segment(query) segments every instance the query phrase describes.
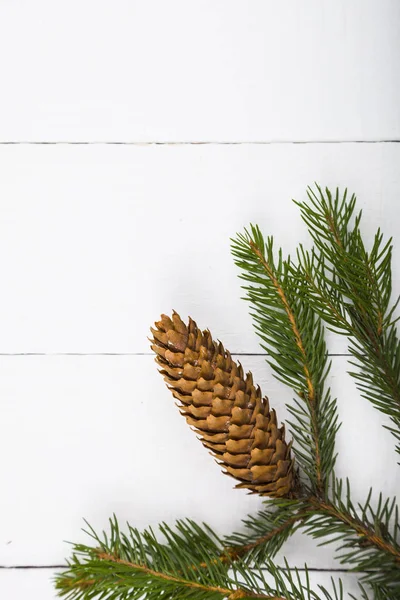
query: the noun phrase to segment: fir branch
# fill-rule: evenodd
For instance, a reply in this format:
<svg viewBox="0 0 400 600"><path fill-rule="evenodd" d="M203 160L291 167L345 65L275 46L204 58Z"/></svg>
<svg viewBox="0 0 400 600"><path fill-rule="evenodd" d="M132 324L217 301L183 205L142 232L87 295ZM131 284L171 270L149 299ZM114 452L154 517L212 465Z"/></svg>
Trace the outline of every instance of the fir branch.
<svg viewBox="0 0 400 600"><path fill-rule="evenodd" d="M367 591L365 587L360 583L359 586L361 592L361 600L394 600L398 600L399 596L397 590L392 590L385 586L370 584L370 589ZM360 600L360 599L355 597L352 593L348 595L354 600Z"/></svg>
<svg viewBox="0 0 400 600"><path fill-rule="evenodd" d="M254 561L261 564L269 558L273 558L287 540L300 526L303 520L309 515L306 504L298 500L270 499L265 502L266 508L255 515L251 515L244 521L245 531L241 533L234 533L224 539L224 544L226 551L232 560L245 557L246 562Z"/></svg>
<svg viewBox="0 0 400 600"><path fill-rule="evenodd" d="M151 528L142 533L128 525L128 534L121 533L116 516L110 520L110 534L103 533L103 537L98 536L90 526L87 532L95 541L94 547L78 544L74 546L72 561L69 564L69 570L57 578L56 585L60 595L68 598L92 598L106 594L109 600L124 598L139 599L144 593L148 599L158 598L161 593L165 597L190 597L195 593L197 598L225 598L260 597L257 593L253 594L243 588L236 588L232 586L223 563L218 560L221 550L218 538L207 528L202 529L193 522L178 522L176 532L163 523L159 529L166 539L166 543L159 542ZM195 568L202 562L208 567L204 569Z"/></svg>
<svg viewBox="0 0 400 600"><path fill-rule="evenodd" d="M272 584L267 581L263 570L258 565L250 571L245 563L238 561L228 567L218 559L217 553L221 551L221 545L214 533L205 525L200 527L191 521L179 521L176 531L163 524L159 528L167 542L159 543L151 529L141 533L128 525L128 535L121 533L116 517L110 521L110 534L99 537L91 527L87 533L95 540L95 547L78 544L74 546L72 559L67 570L56 578L56 585L59 595L70 600L91 600L95 598L113 600L137 600L144 597L148 600L164 599L231 600L247 599L276 600L319 600L319 596L311 590L306 570L306 583L302 582L298 572L291 573L289 569L279 569L268 560L266 567L273 580ZM207 569L199 569L200 564L207 564ZM332 596L324 592L324 597L329 600Z"/></svg>
<svg viewBox="0 0 400 600"><path fill-rule="evenodd" d="M396 451L400 452L400 344L395 325L394 313L399 300L390 306L392 286L391 264L392 250L391 238L384 243L382 232L378 229L371 250L367 252L360 229L361 213L355 215L356 199L354 195L348 200L346 191L341 199L336 189L335 199L327 188L324 193L317 185L317 193L308 188L308 202L294 202L299 206L303 220L307 225L316 247L311 254L301 248L298 255L301 268L301 276L308 284L310 302L331 329L348 336L350 343L349 351L355 360L350 363L358 369L350 373L355 379L361 394L383 412L389 416L394 426L389 428L399 441Z"/></svg>
<svg viewBox="0 0 400 600"><path fill-rule="evenodd" d="M349 480L344 487L342 480L335 479L332 486L331 500L322 500L318 498L309 498L310 516L304 523L306 532L316 539L320 539L331 536L328 540L324 540L321 545L330 544L334 542L341 542L336 552L341 563L352 565L352 569L356 571L365 572L361 580L373 585L385 585L396 588L400 593L400 547L398 541L400 530L398 511L395 499L388 499L384 501L381 494L379 497L376 509L371 502L372 488L364 504L355 506L352 501Z"/></svg>
<svg viewBox="0 0 400 600"><path fill-rule="evenodd" d="M313 496L296 501L286 501L286 505L268 501L266 510L261 512L245 521L247 531L243 534L232 534L226 541L235 544L226 550L233 557L237 556L250 566L254 561L260 562L275 554L290 535L300 528L316 539L321 540L321 545L340 542L336 554L341 563L348 565L355 571L363 573L363 580L371 584L395 586L399 594L400 588L400 547L398 541L400 530L398 508L394 499L385 500L380 495L376 508L372 507L372 489L365 502L356 506L352 503L349 482L344 486L341 480L334 479L331 488L330 498L323 499Z"/></svg>
<svg viewBox="0 0 400 600"><path fill-rule="evenodd" d="M275 260L272 237L265 240L257 226L251 226L251 230L239 235L232 242L232 252L236 264L242 271L241 278L250 284L244 287L247 293L246 298L251 304L255 327L262 340L262 346L270 356L268 361L278 379L293 389L298 397L288 409L294 419L290 423L295 443L294 451L298 461L309 478L315 493L322 497L327 494L327 484L336 460L334 445L336 433L339 428L336 409L336 401L331 398L329 390L324 391L324 383L330 368L321 321L310 307L306 296L307 286L298 276L298 268L288 259L283 261L281 249Z"/></svg>

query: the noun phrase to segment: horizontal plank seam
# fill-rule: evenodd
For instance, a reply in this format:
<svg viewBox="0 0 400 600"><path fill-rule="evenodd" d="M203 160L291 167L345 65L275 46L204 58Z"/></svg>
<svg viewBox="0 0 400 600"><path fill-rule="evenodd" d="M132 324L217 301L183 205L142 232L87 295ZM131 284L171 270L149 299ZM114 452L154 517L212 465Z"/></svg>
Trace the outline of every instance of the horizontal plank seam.
<svg viewBox="0 0 400 600"><path fill-rule="evenodd" d="M151 146L155 145L166 146L207 145L293 145L342 144L395 144L400 143L400 139L371 139L361 140L357 139L345 140L327 140L276 140L254 141L250 140L234 141L213 141L209 140L199 141L159 141L155 140L151 141L119 141L115 140L105 141L98 140L90 141L70 141L66 140L50 141L43 140L39 141L18 141L6 140L0 141L0 145L115 145L138 146Z"/></svg>
<svg viewBox="0 0 400 600"><path fill-rule="evenodd" d="M24 565L6 566L0 565L0 570L35 570L58 569L67 569L69 565L63 565L58 564L54 565ZM307 572L336 573L355 573L350 569L328 568L307 567ZM292 571L296 570L300 572L305 572L306 569L303 567L290 567L289 570ZM372 571L357 571L357 573L367 573Z"/></svg>
<svg viewBox="0 0 400 600"><path fill-rule="evenodd" d="M122 353L114 352L83 353L75 352L64 352L44 353L36 352L4 353L0 352L0 357L48 356L154 356L154 353L148 352L120 352ZM231 356L266 357L270 355L266 353L249 353L231 352ZM332 353L333 354L328 353L328 357L352 357L349 353L340 354Z"/></svg>

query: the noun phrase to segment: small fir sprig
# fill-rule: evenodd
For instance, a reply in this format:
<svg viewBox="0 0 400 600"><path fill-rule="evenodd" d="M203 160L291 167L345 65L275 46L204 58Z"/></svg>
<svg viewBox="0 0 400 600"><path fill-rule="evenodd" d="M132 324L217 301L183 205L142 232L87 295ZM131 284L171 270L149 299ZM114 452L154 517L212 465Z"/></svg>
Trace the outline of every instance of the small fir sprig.
<svg viewBox="0 0 400 600"><path fill-rule="evenodd" d="M307 302L307 287L298 275L298 269L289 258L283 260L282 249L275 256L272 236L265 240L258 226L252 226L232 242L232 252L236 264L242 271L240 276L245 282L246 299L250 302L256 330L261 339L261 345L268 353L267 360L278 379L293 389L297 397L287 407L293 418L289 423L294 441L293 449L299 465L308 477L312 492L321 497L325 496L336 458L335 449L335 437L339 427L336 402L324 384L330 368L321 320Z"/></svg>
<svg viewBox="0 0 400 600"><path fill-rule="evenodd" d="M300 265L300 279L307 284L310 306L323 318L332 330L348 336L350 353L353 358L351 365L357 369L349 372L355 379L362 396L369 400L381 411L389 416L393 425L389 428L398 440L396 449L400 454L400 341L397 334L395 313L399 299L391 304L392 284L391 261L392 257L392 239L386 240L378 228L370 251L366 248L360 228L362 212L356 213L356 198L353 194L349 199L346 189L342 197L337 189L333 196L329 189L324 191L317 185L315 190L308 188L308 201L296 202L316 247L309 253L301 247L298 254Z"/></svg>
<svg viewBox="0 0 400 600"><path fill-rule="evenodd" d="M321 586L319 595L311 589L307 568L302 579L297 569L292 571L287 566L279 569L268 559L262 567L249 568L238 559L231 565L224 553L221 542L212 530L204 524L200 526L192 521L179 521L174 529L163 523L159 528L164 541L160 542L151 529L140 532L127 524L127 533L122 532L115 516L110 521L109 533L97 534L89 525L87 532L94 542L92 546L74 544L72 558L69 562L67 571L56 577L56 588L60 596L68 600L100 598L110 600L138 600L144 598L148 600L170 599L223 600L255 599L266 600L342 600L344 594L340 582L337 588L334 584L332 594Z"/></svg>

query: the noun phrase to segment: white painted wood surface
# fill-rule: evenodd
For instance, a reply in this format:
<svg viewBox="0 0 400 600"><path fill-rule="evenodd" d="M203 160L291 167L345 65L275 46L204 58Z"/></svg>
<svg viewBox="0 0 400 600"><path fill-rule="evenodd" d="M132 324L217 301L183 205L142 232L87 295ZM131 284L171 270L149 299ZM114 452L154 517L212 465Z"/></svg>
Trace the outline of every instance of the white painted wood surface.
<svg viewBox="0 0 400 600"><path fill-rule="evenodd" d="M316 180L326 185L348 187L357 193L365 215L365 231L369 236L379 224L396 239L394 259L395 291L400 292L400 220L394 218L400 193L400 144L274 145L206 146L25 146L0 146L0 279L3 285L0 300L0 352L90 352L149 352L147 337L150 324L163 312L170 312L174 308L187 317L189 313L201 326L210 328L232 352L260 352L258 340L253 332L247 306L241 299L240 281L230 253L229 239L251 222L256 222L290 253L299 241L308 239L297 209L290 198L304 199L306 186ZM346 351L345 340L335 336L330 349L338 354Z"/></svg>
<svg viewBox="0 0 400 600"><path fill-rule="evenodd" d="M0 139L4 141L145 141L342 140L393 139L400 136L400 73L398 68L400 15L398 0L286 0L278 2L271 0L168 0L58 1L3 0L0 4L0 52L1 60Z"/></svg>
<svg viewBox="0 0 400 600"><path fill-rule="evenodd" d="M11 566L18 564L61 564L68 550L63 541L83 539L80 532L83 516L97 529L107 526L108 517L116 513L123 522L128 520L140 528L164 520L171 522L180 517L188 517L206 521L220 533L228 533L241 527L241 519L262 507L261 498L233 489L234 479L221 476L220 469L180 416L151 356L2 356L0 360L0 395L3 405L0 444L0 456L11 457L1 463L0 477L5 489L12 492L0 496L0 564ZM354 384L345 373L347 366L347 357L334 357L331 380L333 394L337 396L343 425L338 437L338 476L351 476L355 500L361 501L367 494L371 484L393 496L399 488L400 476L390 435L382 428L383 417L355 393ZM291 400L291 392L273 379L263 357L242 356L241 361L245 369L250 369L282 420L286 417L285 403ZM298 535L286 545L284 554L292 566L306 564L322 568L338 567L330 547L318 550L312 540Z"/></svg>
<svg viewBox="0 0 400 600"><path fill-rule="evenodd" d="M161 313L176 309L211 329L250 368L284 420L289 393L271 377L251 325L229 250L229 238L250 222L256 222L290 252L307 237L291 198L304 199L306 186L316 180L324 185L347 187L358 194L369 238L379 224L394 238L394 292L400 293L400 167L400 3L396 0L252 0L127 0L101 1L2 0L0 10L0 482L0 594L8 600L53 600L52 568L14 569L8 567L49 567L62 564L69 548L62 540L79 540L83 516L101 529L112 512L140 527L187 516L207 520L222 534L238 527L243 516L261 506L260 499L235 490L181 419L148 351L148 327ZM390 437L382 428L383 417L359 397L345 372L346 357L333 356L332 383L344 424L338 436L338 474L352 478L355 499L362 500L371 484L390 495L398 492L400 484ZM338 567L330 547L317 549L313 541L297 534L284 548L290 565L329 569ZM329 337L329 350L336 355L347 351L343 339ZM313 581L328 585L330 573L312 573ZM356 592L355 577L344 576L348 591Z"/></svg>

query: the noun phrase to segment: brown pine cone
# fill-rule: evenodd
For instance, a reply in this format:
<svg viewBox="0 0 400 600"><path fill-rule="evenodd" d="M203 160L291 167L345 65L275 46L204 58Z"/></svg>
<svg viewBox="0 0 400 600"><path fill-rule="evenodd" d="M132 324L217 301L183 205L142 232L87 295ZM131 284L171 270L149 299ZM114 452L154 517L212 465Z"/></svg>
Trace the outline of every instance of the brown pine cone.
<svg viewBox="0 0 400 600"><path fill-rule="evenodd" d="M286 444L284 424L278 429L275 411L269 408L268 398L262 398L260 388L254 386L251 372L245 376L241 365L235 362L221 343L214 342L208 330L201 332L193 320L189 318L189 326L185 325L175 311L171 318L163 315L152 331L154 339L151 347L157 355L156 360L161 367L160 371L173 395L179 402L179 408L189 424L200 434L202 443L208 448L227 472L241 482L235 487L250 489L254 493L275 497L290 496L294 486L294 468L290 450L291 444Z"/></svg>

